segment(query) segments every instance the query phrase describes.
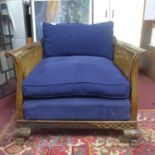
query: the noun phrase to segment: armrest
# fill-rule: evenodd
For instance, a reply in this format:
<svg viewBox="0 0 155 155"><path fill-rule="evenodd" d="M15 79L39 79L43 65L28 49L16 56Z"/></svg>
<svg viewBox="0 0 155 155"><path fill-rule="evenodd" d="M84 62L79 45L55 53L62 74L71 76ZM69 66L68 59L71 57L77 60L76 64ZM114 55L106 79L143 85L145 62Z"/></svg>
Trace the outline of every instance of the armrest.
<svg viewBox="0 0 155 155"><path fill-rule="evenodd" d="M145 50L141 48L136 47L132 45L121 41L115 40L114 45L114 62L117 66L127 78L129 80L131 80L131 76L133 75L132 73L132 69L135 64L135 63L139 61L141 56L143 55L146 50Z"/></svg>
<svg viewBox="0 0 155 155"><path fill-rule="evenodd" d="M132 120L136 120L137 116L138 98L138 94L137 96L138 91L137 87L138 83L138 79L139 63L140 57L144 54L146 50L139 48L136 47L126 43L119 41L115 40L114 45L114 62L117 66L130 82L131 84L131 94L130 98L131 102L131 118Z"/></svg>
<svg viewBox="0 0 155 155"><path fill-rule="evenodd" d="M23 80L31 71L40 61L42 58L42 44L38 42L39 43L34 43L30 45L25 46L22 48L10 51L6 53L7 58L8 57L11 57L15 65L16 74L17 80L17 88L16 99L16 103L17 115L19 119L23 119L23 99L22 86L22 82Z"/></svg>
<svg viewBox="0 0 155 155"><path fill-rule="evenodd" d="M22 78L24 79L31 71L40 61L42 58L42 46L40 42L35 42L37 43L34 43L30 45L25 46L21 48L7 52L6 51L6 56L9 57L11 57L15 64L15 68L20 70L20 76L22 73Z"/></svg>

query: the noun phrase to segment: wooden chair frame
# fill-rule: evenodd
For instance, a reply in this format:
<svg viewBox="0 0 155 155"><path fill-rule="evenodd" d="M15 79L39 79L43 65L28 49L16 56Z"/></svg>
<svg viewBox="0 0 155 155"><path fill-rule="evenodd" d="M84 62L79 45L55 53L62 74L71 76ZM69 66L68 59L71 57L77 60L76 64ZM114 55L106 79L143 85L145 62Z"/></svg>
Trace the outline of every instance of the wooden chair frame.
<svg viewBox="0 0 155 155"><path fill-rule="evenodd" d="M130 82L131 84L131 92L130 96L131 104L131 120L127 121L80 121L48 120L26 120L24 119L23 108L23 101L22 82L24 79L31 71L41 60L43 55L42 52L43 52L42 47L42 43L38 42L31 45L28 45L22 48L15 50L10 51L6 53L6 56L11 57L15 64L16 73L17 79L17 86L16 103L17 121L16 119L17 128L19 128L17 136L18 134L19 138L21 134L23 136L28 136L30 133L30 129L33 128L40 128L44 127L49 128L92 128L97 129L108 128L119 129L124 130L124 134L130 139L130 141L134 140L140 136L140 132L137 129L137 109L138 105L137 90L138 75L139 65L139 61L141 56L145 51L144 49L138 48L126 43L114 39L114 57L113 61Z"/></svg>

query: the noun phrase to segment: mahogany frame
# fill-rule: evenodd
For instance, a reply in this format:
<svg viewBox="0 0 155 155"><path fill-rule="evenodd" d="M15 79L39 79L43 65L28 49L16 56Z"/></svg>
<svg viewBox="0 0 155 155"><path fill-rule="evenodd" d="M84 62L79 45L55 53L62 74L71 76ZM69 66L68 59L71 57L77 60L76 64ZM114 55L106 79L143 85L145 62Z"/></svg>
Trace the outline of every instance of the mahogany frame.
<svg viewBox="0 0 155 155"><path fill-rule="evenodd" d="M14 62L16 71L17 81L16 107L17 117L16 124L17 122L17 127L21 127L40 128L44 127L51 128L101 128L99 129L104 128L123 129L121 130L130 129L136 129L137 127L137 109L138 105L137 90L138 75L139 65L139 61L141 56L145 51L144 49L138 48L131 45L118 40L114 39L114 56L113 61L130 82L131 84L131 92L130 96L131 104L131 119L128 121L79 121L49 120L26 120L24 119L23 108L23 101L22 82L24 79L39 62L41 61L42 57L43 48L42 47L42 43L38 42L31 44L19 49L10 51L6 53L6 56L11 57Z"/></svg>

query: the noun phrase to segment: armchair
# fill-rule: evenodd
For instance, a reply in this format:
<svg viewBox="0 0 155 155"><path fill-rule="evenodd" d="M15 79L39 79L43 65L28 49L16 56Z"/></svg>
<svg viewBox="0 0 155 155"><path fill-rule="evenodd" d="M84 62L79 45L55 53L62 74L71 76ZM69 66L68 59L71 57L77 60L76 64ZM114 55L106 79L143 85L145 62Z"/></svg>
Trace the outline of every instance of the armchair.
<svg viewBox="0 0 155 155"><path fill-rule="evenodd" d="M31 129L36 128L92 128L96 129L109 128L124 130L124 134L130 142L134 142L141 135L137 128L137 108L138 104L137 93L138 65L140 57L145 51L143 49L135 47L131 45L115 39L112 33L113 41L112 39L113 58L107 58L112 60L112 64L117 68L116 70L109 66L111 62L108 59L103 62L99 60L101 56L91 56L95 58L89 58L89 56L68 56L52 56L52 60L48 57L47 46L47 40L44 40L44 45L40 42L35 43L13 51L9 51L6 55L12 58L15 64L17 79L17 87L16 104L17 118L16 122L17 126L17 141L22 139L30 134ZM118 89L113 87L106 87L103 83L98 85L93 86L89 85L79 86L79 83L70 88L67 84L65 87L57 87L45 89L37 87L37 94L33 87L29 88L30 82L34 83L36 77L40 78L37 76L33 78L33 73L36 75L39 70L44 72L39 72L41 77L39 82L43 80L49 82L47 75L50 71L54 74L58 74L56 81L64 79L73 80L69 78L72 73L77 75L80 80L82 73L82 68L80 71L79 68L84 67L83 75L86 68L91 70L88 74L94 76L90 73L94 71L94 66L96 71L94 74L100 75L102 83L102 78L107 81L114 78L105 75L105 71L108 72L106 68L112 69L108 74L112 71L114 73L118 73L120 70L120 77L119 75L115 77L124 81L125 87L118 86ZM52 63L46 72L43 71L45 66L47 67L48 62L43 61L48 60ZM105 63L103 66L103 73L97 73L99 66ZM40 107L41 105L42 109L36 111L37 107L30 106L33 105ZM67 64L70 66L66 70L62 66ZM67 107L66 106L73 104L78 105L75 108L71 106ZM55 72L55 67L59 67L59 73ZM110 93L114 94L112 98L108 97ZM73 71L75 70L79 70L80 75ZM69 91L64 95L62 91ZM50 80L54 76L50 75ZM68 103L63 103L65 99ZM55 85L50 83L48 86ZM44 31L44 37L47 35ZM60 66L66 60L67 62ZM60 63L58 66L57 59ZM46 80L42 77L46 76ZM29 103L30 99L33 103ZM124 110L124 114L120 112ZM76 61L77 66L74 65ZM46 25L49 29L49 25ZM62 79L61 76L65 76ZM48 110L50 106L51 110ZM92 109L88 107L93 107ZM46 52L46 55L43 53ZM62 58L65 57L65 60ZM87 77L90 81L89 77ZM66 114L71 113L73 114Z"/></svg>

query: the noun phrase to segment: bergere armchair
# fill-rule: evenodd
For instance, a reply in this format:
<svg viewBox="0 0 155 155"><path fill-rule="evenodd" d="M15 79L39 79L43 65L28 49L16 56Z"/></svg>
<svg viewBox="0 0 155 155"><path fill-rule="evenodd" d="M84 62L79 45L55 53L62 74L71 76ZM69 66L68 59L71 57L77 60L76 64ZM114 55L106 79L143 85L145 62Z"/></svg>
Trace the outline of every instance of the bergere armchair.
<svg viewBox="0 0 155 155"><path fill-rule="evenodd" d="M137 108L138 104L137 93L137 86L139 62L139 57L146 51L140 48L137 48L129 44L117 40L113 35L113 22L106 22L92 25L78 24L61 24L53 25L45 23L43 25L43 43L37 42L19 49L7 52L6 55L12 58L15 64L17 80L17 87L16 104L17 118L16 122L17 126L17 141L20 142L31 133L31 129L46 128L91 128L95 129L110 128L124 131L124 135L131 143L136 142L140 135L140 133L137 127Z"/></svg>

